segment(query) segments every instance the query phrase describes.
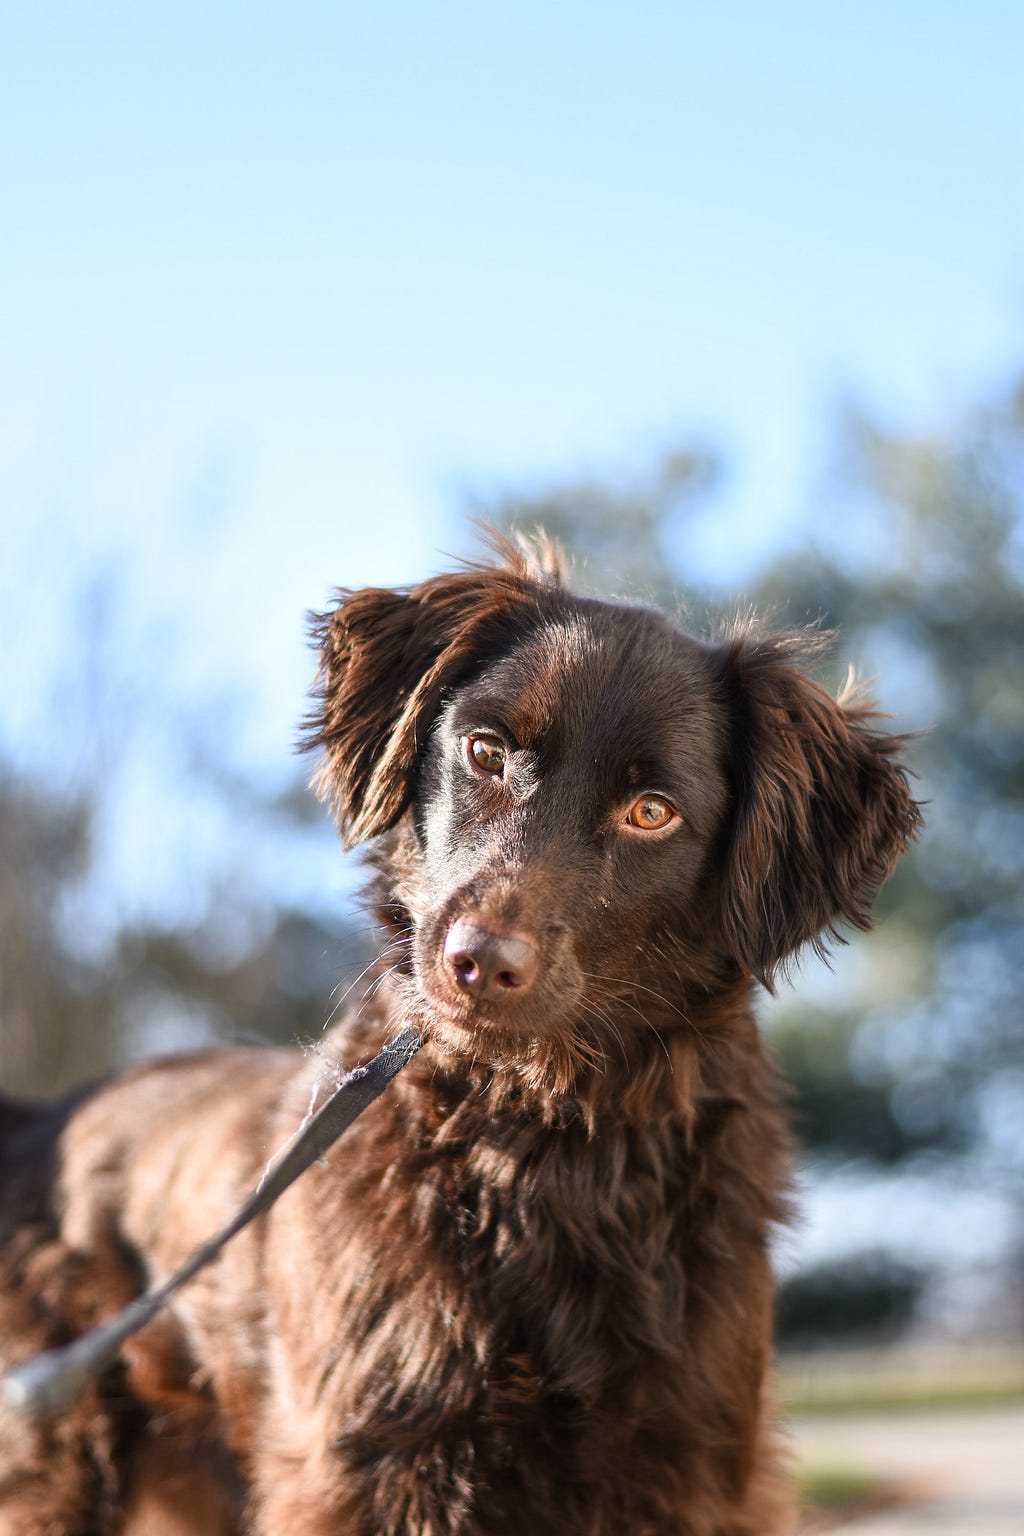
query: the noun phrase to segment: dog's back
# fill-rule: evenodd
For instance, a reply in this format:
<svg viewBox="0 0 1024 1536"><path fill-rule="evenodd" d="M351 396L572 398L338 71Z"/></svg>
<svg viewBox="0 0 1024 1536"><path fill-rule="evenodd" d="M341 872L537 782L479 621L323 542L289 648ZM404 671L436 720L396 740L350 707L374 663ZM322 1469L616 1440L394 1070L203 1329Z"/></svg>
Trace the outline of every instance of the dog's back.
<svg viewBox="0 0 1024 1536"><path fill-rule="evenodd" d="M253 1185L271 1149L269 1121L284 1081L302 1062L292 1053L238 1050L213 1052L147 1063L49 1102L33 1103L3 1094L0 1104L0 1372L38 1352L63 1344L117 1310L210 1235ZM0 1536L121 1530L126 1512L139 1536L196 1530L227 1535L238 1528L244 1490L210 1392L210 1374L189 1349L187 1317L160 1319L124 1349L123 1362L55 1420L33 1424L3 1413L0 1440ZM229 1256L236 1284L258 1299L259 1276L243 1244ZM234 1304L222 1347L232 1353L242 1345Z"/></svg>

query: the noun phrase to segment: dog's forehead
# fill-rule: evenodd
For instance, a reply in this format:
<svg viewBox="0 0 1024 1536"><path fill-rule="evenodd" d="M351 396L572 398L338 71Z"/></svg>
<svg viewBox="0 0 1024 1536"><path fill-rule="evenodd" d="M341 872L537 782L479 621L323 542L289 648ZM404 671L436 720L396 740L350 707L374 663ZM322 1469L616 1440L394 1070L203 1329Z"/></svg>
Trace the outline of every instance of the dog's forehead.
<svg viewBox="0 0 1024 1536"><path fill-rule="evenodd" d="M722 723L705 646L676 628L656 610L595 602L534 629L512 651L486 669L478 680L481 693L500 699L507 722L519 740L526 743L555 734L563 746L585 747L589 738L598 733L603 743L615 742L625 756L661 751L664 755L709 743L719 735Z"/></svg>

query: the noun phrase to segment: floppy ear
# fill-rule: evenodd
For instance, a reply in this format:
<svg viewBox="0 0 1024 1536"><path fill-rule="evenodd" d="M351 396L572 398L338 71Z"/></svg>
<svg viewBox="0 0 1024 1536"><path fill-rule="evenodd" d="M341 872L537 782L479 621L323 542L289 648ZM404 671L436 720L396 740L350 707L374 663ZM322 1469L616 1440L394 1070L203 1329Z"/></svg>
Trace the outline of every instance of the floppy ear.
<svg viewBox="0 0 1024 1536"><path fill-rule="evenodd" d="M736 637L724 648L725 677L733 715L734 818L723 887L723 924L732 954L771 990L774 971L805 942L823 954L828 937L841 938L837 926L842 920L864 930L871 926L870 906L878 890L922 822L919 807L909 793L906 770L897 762L908 738L877 732L870 703L849 695L837 701L795 667L825 649L831 637L814 633L766 638Z"/></svg>
<svg viewBox="0 0 1024 1536"><path fill-rule="evenodd" d="M312 710L304 723L303 749L325 749L325 761L313 781L319 795L331 804L347 846L383 832L396 822L409 803L417 755L440 707L443 693L517 637L539 615L545 593L558 585L555 551L542 542L535 553L492 535L490 542L507 563L501 566L471 566L403 590L372 589L338 592L334 609L311 618L312 633L321 653Z"/></svg>

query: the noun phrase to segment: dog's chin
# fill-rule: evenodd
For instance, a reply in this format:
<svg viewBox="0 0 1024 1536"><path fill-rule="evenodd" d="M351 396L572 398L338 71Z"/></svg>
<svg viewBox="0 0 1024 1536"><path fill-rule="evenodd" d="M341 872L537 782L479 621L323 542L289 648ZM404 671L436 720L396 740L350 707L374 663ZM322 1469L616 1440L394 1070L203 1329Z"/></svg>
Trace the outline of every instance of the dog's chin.
<svg viewBox="0 0 1024 1536"><path fill-rule="evenodd" d="M551 1030L551 1000L493 1005L453 993L430 980L417 977L418 1012L428 1022L427 1034L437 1053L472 1065L513 1074L536 1087L557 1093L571 1091L580 1071L593 1064L594 1050L576 1019L576 997L560 996L559 1028Z"/></svg>
<svg viewBox="0 0 1024 1536"><path fill-rule="evenodd" d="M490 1057L525 1052L537 1036L537 1022L531 1021L531 1011L516 1004L510 1007L494 1006L444 991L428 982L419 988L424 1014L429 1017L431 1036L438 1041L442 1041L456 1054Z"/></svg>

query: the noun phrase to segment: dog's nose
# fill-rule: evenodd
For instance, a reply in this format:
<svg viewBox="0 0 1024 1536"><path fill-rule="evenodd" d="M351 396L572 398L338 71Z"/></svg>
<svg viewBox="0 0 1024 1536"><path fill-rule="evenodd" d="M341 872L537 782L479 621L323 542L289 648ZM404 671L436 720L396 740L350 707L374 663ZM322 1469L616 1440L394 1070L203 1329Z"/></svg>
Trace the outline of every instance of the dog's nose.
<svg viewBox="0 0 1024 1536"><path fill-rule="evenodd" d="M505 1001L528 990L536 977L539 966L539 956L535 945L523 935L495 933L464 920L457 920L449 930L444 943L444 962L449 974L461 990L479 998L491 1001Z"/></svg>

